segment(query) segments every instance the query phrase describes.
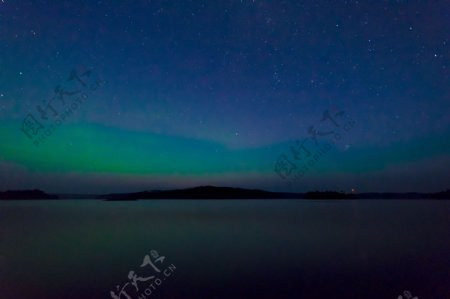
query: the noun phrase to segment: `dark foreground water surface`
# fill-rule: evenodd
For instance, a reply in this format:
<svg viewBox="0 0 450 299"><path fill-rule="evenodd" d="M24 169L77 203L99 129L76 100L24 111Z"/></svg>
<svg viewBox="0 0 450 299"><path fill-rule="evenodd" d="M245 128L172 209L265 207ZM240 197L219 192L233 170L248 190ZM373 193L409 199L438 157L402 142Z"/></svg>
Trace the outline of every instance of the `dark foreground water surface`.
<svg viewBox="0 0 450 299"><path fill-rule="evenodd" d="M420 299L450 299L450 201L281 201L143 201L131 202L73 201L6 201L0 202L0 299L38 299L113 298L111 291L119 298L195 298L204 299L227 298L319 298L398 299L406 290ZM129 271L134 271L136 286L128 278ZM124 291L119 297L116 285ZM149 264L149 260L153 262L159 273ZM165 256L164 260L155 260L159 256ZM150 258L143 264L146 254Z"/></svg>

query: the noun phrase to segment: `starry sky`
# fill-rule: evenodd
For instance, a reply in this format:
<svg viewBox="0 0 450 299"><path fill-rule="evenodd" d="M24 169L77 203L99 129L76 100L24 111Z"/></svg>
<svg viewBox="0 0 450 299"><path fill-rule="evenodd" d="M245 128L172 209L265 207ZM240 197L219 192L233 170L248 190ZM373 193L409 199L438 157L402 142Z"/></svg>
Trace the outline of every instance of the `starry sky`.
<svg viewBox="0 0 450 299"><path fill-rule="evenodd" d="M266 189L276 191L340 190L345 191L410 191L433 192L449 188L450 162L450 3L444 0L428 1L296 1L238 0L216 1L65 1L26 1L0 0L0 190L37 188L56 193L88 193L121 192L211 185Z"/></svg>

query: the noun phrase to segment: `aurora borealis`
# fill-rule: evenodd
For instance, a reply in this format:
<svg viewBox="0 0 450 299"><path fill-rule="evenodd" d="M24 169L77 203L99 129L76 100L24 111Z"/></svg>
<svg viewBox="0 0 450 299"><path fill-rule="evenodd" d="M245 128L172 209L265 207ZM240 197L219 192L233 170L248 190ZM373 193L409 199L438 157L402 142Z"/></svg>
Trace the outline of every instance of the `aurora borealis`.
<svg viewBox="0 0 450 299"><path fill-rule="evenodd" d="M439 191L449 188L450 163L450 5L448 1L271 1L245 0L217 1L5 1L0 3L0 190L37 188L52 192L96 193L188 187L207 184L253 188L306 191L320 189L371 191ZM55 86L76 83L67 81L71 70L90 70L104 82L38 147L21 130L24 119L31 112L40 117L36 110L54 96ZM304 176L290 186L273 170L278 157L284 153L294 162L290 148L296 141L310 138L309 129L312 125L324 132L332 128L320 122L325 111L344 111L356 124ZM326 142L328 136L321 136L320 142Z"/></svg>

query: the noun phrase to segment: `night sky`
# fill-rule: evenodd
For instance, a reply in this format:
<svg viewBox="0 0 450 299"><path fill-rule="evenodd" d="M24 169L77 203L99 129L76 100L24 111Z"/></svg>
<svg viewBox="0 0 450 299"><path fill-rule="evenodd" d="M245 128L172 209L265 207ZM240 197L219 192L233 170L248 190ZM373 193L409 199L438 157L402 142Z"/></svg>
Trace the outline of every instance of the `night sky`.
<svg viewBox="0 0 450 299"><path fill-rule="evenodd" d="M270 1L248 0L206 1L24 1L0 0L0 190L40 188L48 192L77 193L120 192L213 185L292 191L327 190L358 191L440 191L450 187L450 1Z"/></svg>

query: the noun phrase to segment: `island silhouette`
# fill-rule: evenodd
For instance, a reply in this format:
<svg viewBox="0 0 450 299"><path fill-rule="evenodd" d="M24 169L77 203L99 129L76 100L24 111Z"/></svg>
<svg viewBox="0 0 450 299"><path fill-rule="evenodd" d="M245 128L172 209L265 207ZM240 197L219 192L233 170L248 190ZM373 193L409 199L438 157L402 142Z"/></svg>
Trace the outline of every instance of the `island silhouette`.
<svg viewBox="0 0 450 299"><path fill-rule="evenodd" d="M349 200L356 199L450 199L450 190L436 193L379 193L375 192L371 193L349 193L334 191L315 191L302 193L284 192L274 192L257 189L250 189L227 187L205 186L201 186L192 188L169 190L163 190L145 191L130 193L116 193L100 195L96 198L110 201L148 199L240 199L244 200L249 199L337 199L345 199Z"/></svg>
<svg viewBox="0 0 450 299"><path fill-rule="evenodd" d="M51 195L46 193L43 191L36 189L32 190L9 190L4 192L0 192L0 199L25 200L23 199L39 200L58 199L59 197L55 195Z"/></svg>
<svg viewBox="0 0 450 299"><path fill-rule="evenodd" d="M416 192L398 193L375 192L367 193L349 193L334 191L314 191L302 193L286 192L274 192L257 189L249 189L228 187L206 186L200 186L191 188L167 190L162 190L144 191L128 193L114 193L97 195L75 194L67 195L59 194L61 195L49 194L39 189L29 190L9 190L4 192L0 192L0 200L38 200L71 199L99 199L109 201L125 201L159 199L180 199L193 200L197 199L202 200L246 200L269 199L288 199L325 200L340 199L345 200L368 199L450 199L450 189L441 192L433 193L420 193Z"/></svg>

